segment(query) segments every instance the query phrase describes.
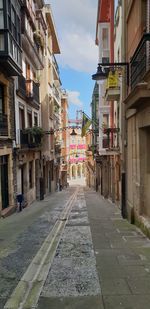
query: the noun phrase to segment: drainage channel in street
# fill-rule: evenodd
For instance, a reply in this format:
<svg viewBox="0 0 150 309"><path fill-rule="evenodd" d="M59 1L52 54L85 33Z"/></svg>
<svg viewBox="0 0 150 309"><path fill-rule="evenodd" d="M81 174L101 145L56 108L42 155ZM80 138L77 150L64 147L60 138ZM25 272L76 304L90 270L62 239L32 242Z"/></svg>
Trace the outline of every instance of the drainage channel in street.
<svg viewBox="0 0 150 309"><path fill-rule="evenodd" d="M60 308L99 308L103 308L101 301L101 290L96 268L96 260L92 242L92 238L88 216L87 208L83 188L80 187L77 198L72 208L64 230L63 231L55 256L41 293L38 304L38 309L49 308L55 309Z"/></svg>
<svg viewBox="0 0 150 309"><path fill-rule="evenodd" d="M78 192L78 187L70 198L66 204L65 208L62 212L59 218L56 222L53 228L45 240L43 244L31 263L27 270L22 278L4 307L4 309L16 309L35 308L39 298L41 292L45 282L55 254L64 229L67 223L70 212L74 203L75 203Z"/></svg>

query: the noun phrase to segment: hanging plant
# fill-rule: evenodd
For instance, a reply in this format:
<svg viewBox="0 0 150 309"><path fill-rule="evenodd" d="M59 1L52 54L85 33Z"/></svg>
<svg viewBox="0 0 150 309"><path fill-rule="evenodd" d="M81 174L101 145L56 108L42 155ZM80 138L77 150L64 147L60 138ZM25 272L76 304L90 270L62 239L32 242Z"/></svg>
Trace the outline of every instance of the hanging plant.
<svg viewBox="0 0 150 309"><path fill-rule="evenodd" d="M33 36L35 41L36 41L37 45L38 45L43 48L44 46L44 39L41 34L40 30L36 30L38 31L34 32Z"/></svg>
<svg viewBox="0 0 150 309"><path fill-rule="evenodd" d="M44 132L42 128L37 126L33 126L35 127L27 128L22 132L27 135L28 135L28 141L29 145L32 145L34 147L41 144L41 140L44 134Z"/></svg>

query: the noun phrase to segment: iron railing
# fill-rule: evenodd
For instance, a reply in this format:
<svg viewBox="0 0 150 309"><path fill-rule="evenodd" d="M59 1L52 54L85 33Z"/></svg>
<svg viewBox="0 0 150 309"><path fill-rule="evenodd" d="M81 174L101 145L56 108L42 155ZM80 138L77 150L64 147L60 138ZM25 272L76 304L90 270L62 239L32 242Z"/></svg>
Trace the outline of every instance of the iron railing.
<svg viewBox="0 0 150 309"><path fill-rule="evenodd" d="M103 132L105 135L104 134L102 141L102 148L107 149L112 149L110 150L119 149L119 136L120 128L105 128L104 127Z"/></svg>
<svg viewBox="0 0 150 309"><path fill-rule="evenodd" d="M22 76L24 75L22 75L18 77L18 90L17 91L24 97L26 97L26 79Z"/></svg>
<svg viewBox="0 0 150 309"><path fill-rule="evenodd" d="M40 104L38 103L40 103L39 94L39 84L34 82L33 80L26 80L26 84L27 96L28 98L33 100L37 102L36 103Z"/></svg>
<svg viewBox="0 0 150 309"><path fill-rule="evenodd" d="M41 145L41 136L38 135L38 134L34 136L29 133L25 130L20 130L20 140L21 148L39 148Z"/></svg>
<svg viewBox="0 0 150 309"><path fill-rule="evenodd" d="M61 152L61 145L59 144L55 144L55 154L60 154Z"/></svg>
<svg viewBox="0 0 150 309"><path fill-rule="evenodd" d="M39 91L39 84L34 82L33 80L27 80L22 75L18 77L18 91L23 97L34 101L38 104L40 104Z"/></svg>
<svg viewBox="0 0 150 309"><path fill-rule="evenodd" d="M147 34L144 34L133 56L130 63L130 81L131 89L132 89L139 83L143 80L144 76L146 73L150 68L150 33L145 33Z"/></svg>
<svg viewBox="0 0 150 309"><path fill-rule="evenodd" d="M8 120L7 115L3 114L0 114L0 136L8 136Z"/></svg>
<svg viewBox="0 0 150 309"><path fill-rule="evenodd" d="M106 149L110 147L110 139L107 137L103 137L102 142L102 148Z"/></svg>
<svg viewBox="0 0 150 309"><path fill-rule="evenodd" d="M55 56L53 55L52 59L53 57L53 63L55 68L58 75L59 77L60 73L59 69Z"/></svg>
<svg viewBox="0 0 150 309"><path fill-rule="evenodd" d="M53 93L57 100L59 101L60 99L60 94L58 90L54 84L53 85Z"/></svg>

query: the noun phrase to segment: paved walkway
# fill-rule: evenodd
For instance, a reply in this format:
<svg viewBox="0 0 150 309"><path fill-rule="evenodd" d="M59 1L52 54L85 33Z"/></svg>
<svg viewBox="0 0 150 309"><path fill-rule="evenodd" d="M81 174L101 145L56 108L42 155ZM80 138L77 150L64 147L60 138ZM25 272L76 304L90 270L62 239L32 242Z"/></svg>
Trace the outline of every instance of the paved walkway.
<svg viewBox="0 0 150 309"><path fill-rule="evenodd" d="M150 240L143 235L140 230L121 218L120 211L115 205L104 199L95 192L80 185L77 189L75 185L46 198L44 201L37 202L22 212L14 215L0 222L0 309L29 309L33 308L42 309L137 309L150 309Z"/></svg>
<svg viewBox="0 0 150 309"><path fill-rule="evenodd" d="M150 240L145 237L138 228L137 228L121 218L119 209L90 190L85 190L85 194L89 217L96 260L97 268L101 289L101 305L96 307L84 307L94 309L98 308L105 309L150 309Z"/></svg>

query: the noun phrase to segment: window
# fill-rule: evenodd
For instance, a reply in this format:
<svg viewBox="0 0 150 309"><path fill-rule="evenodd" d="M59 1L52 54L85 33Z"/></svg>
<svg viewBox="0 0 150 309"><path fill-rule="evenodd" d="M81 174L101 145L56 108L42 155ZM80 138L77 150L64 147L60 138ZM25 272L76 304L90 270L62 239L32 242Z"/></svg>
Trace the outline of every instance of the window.
<svg viewBox="0 0 150 309"><path fill-rule="evenodd" d="M108 28L103 28L102 31L102 35L103 49L107 50L109 47L109 35Z"/></svg>
<svg viewBox="0 0 150 309"><path fill-rule="evenodd" d="M2 85L0 85L0 114L4 114L4 86Z"/></svg>
<svg viewBox="0 0 150 309"><path fill-rule="evenodd" d="M28 127L31 128L32 126L32 114L29 110L27 113L27 115Z"/></svg>
<svg viewBox="0 0 150 309"><path fill-rule="evenodd" d="M19 126L22 131L25 127L25 119L24 112L24 108L19 107Z"/></svg>
<svg viewBox="0 0 150 309"><path fill-rule="evenodd" d="M11 1L9 0L8 3L8 28L9 30L12 34L16 41L17 41L20 46L21 44L21 32L20 19L16 12L15 6L11 5Z"/></svg>
<svg viewBox="0 0 150 309"><path fill-rule="evenodd" d="M29 188L32 189L33 187L33 161L29 162Z"/></svg>
<svg viewBox="0 0 150 309"><path fill-rule="evenodd" d="M36 113L34 113L34 126L38 126L38 114Z"/></svg>
<svg viewBox="0 0 150 309"><path fill-rule="evenodd" d="M3 5L3 0L0 0L0 29L4 29L4 18Z"/></svg>
<svg viewBox="0 0 150 309"><path fill-rule="evenodd" d="M5 47L4 46L4 35L2 34L0 34L0 51L4 51Z"/></svg>

